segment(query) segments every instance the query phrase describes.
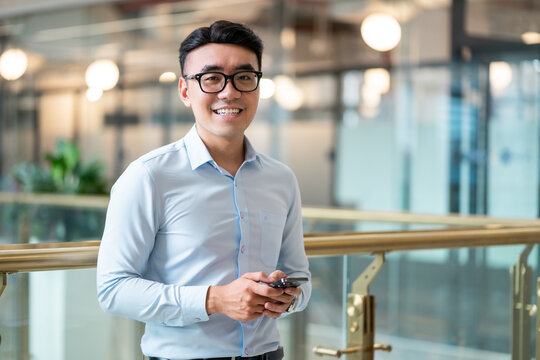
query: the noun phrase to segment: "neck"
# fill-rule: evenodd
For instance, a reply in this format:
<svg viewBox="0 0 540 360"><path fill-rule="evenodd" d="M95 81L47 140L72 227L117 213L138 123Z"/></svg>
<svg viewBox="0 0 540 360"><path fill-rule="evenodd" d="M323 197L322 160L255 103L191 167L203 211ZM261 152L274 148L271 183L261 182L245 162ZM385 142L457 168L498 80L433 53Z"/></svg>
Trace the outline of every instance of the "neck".
<svg viewBox="0 0 540 360"><path fill-rule="evenodd" d="M199 131L199 135L215 162L221 167L227 171L233 176L234 176L244 161L245 156L244 151L244 136L230 137L205 136L204 132Z"/></svg>

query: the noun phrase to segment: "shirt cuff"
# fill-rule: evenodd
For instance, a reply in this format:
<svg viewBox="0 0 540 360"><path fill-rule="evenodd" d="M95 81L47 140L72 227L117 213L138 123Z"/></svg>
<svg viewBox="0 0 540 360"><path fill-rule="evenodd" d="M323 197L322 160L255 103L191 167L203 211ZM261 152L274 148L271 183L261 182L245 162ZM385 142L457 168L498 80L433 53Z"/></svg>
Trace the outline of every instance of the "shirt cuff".
<svg viewBox="0 0 540 360"><path fill-rule="evenodd" d="M206 311L206 299L209 286L185 286L180 288L180 294L182 314L182 323L185 325L204 321L208 321L209 317Z"/></svg>

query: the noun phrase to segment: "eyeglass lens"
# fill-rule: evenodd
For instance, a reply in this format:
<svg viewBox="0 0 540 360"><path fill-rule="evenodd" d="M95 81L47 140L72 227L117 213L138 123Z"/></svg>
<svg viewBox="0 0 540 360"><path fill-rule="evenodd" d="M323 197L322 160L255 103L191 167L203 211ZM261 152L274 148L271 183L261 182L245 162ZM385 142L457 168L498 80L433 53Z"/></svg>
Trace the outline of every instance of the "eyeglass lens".
<svg viewBox="0 0 540 360"><path fill-rule="evenodd" d="M258 84L258 78L255 72L245 71L247 72L239 72L235 74L232 79L233 85L238 91L248 92L252 91L256 89ZM203 91L208 92L219 92L223 90L225 86L225 76L220 73L209 72L202 75L200 79L200 84Z"/></svg>

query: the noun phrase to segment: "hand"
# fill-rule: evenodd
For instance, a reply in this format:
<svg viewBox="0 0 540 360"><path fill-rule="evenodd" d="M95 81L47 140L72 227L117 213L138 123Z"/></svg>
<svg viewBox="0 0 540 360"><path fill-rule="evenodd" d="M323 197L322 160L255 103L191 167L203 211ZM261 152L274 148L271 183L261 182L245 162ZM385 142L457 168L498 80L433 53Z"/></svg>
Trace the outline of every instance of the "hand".
<svg viewBox="0 0 540 360"><path fill-rule="evenodd" d="M283 293L277 296L271 297L271 301L266 302L264 305L264 309L263 314L268 317L273 318L279 317L282 313L286 311L293 302L297 296L301 295L301 289L299 288L289 287L284 289ZM277 270L267 277L272 281L268 282L271 283L280 279L287 276L284 272Z"/></svg>
<svg viewBox="0 0 540 360"><path fill-rule="evenodd" d="M247 273L229 284L222 286L210 286L207 294L206 307L208 315L216 313L222 313L233 319L240 321L248 321L262 316L265 309L265 304L280 297L284 293L284 289L276 289L258 282L269 283L273 282L273 278L269 278L264 272L258 272L254 273Z"/></svg>

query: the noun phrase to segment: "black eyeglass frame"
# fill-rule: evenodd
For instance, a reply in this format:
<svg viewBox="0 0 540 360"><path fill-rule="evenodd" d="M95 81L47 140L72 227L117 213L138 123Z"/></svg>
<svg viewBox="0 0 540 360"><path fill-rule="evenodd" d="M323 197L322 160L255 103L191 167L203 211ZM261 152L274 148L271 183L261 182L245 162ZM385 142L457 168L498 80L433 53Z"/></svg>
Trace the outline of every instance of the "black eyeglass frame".
<svg viewBox="0 0 540 360"><path fill-rule="evenodd" d="M234 73L230 75L226 75L226 74L222 72L212 71L204 72L196 74L188 75L183 76L186 80L195 79L197 80L200 88L202 92L211 94L215 94L220 92L224 90L227 84L227 81L230 79L233 86L237 91L242 92L251 92L255 91L258 87L263 74L259 71L251 70L242 70ZM202 76L208 74L219 74L223 76L225 80L221 89L218 91L209 92L204 90L201 81ZM257 78L257 83L254 89L246 91L247 90L242 90L238 89L234 81L235 76L241 73L246 73L246 72L255 74Z"/></svg>

